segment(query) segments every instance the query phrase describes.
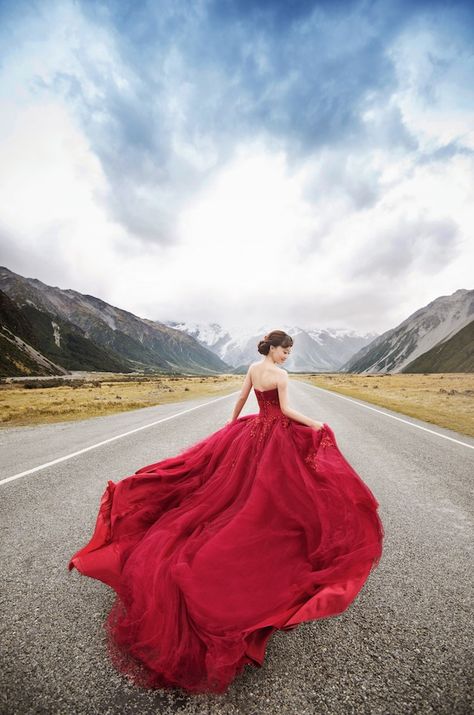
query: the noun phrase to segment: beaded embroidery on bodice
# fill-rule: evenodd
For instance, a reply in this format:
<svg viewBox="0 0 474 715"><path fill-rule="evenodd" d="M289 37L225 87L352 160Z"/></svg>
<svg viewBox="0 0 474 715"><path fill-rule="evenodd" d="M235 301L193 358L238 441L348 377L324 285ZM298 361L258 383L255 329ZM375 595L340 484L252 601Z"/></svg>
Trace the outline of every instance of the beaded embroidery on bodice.
<svg viewBox="0 0 474 715"><path fill-rule="evenodd" d="M258 427L263 425L264 429L260 435L260 439L263 439L265 432L269 430L276 422L280 422L284 427L288 427L291 423L291 419L283 413L279 402L278 387L262 391L254 388L260 410L251 431L251 435L254 436L258 433ZM317 431L322 435L320 446L327 447L333 445L332 438L325 432L325 424ZM315 459L316 453L313 448L306 459L315 469Z"/></svg>
<svg viewBox="0 0 474 715"><path fill-rule="evenodd" d="M290 419L283 414L280 406L278 394L278 388L261 391L254 388L260 410L253 422L250 435L257 438L258 443L263 441L276 423L281 423L284 428L290 426Z"/></svg>
<svg viewBox="0 0 474 715"><path fill-rule="evenodd" d="M261 415L281 415L282 413L279 401L278 390L278 387L262 391L254 389L259 406Z"/></svg>

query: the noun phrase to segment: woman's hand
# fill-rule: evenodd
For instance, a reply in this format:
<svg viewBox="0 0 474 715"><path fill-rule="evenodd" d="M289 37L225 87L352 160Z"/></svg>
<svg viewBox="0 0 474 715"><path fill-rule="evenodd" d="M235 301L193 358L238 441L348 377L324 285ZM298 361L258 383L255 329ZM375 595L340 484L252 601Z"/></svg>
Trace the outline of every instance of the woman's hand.
<svg viewBox="0 0 474 715"><path fill-rule="evenodd" d="M317 431L323 427L323 423L321 423L317 421L314 420L311 426Z"/></svg>

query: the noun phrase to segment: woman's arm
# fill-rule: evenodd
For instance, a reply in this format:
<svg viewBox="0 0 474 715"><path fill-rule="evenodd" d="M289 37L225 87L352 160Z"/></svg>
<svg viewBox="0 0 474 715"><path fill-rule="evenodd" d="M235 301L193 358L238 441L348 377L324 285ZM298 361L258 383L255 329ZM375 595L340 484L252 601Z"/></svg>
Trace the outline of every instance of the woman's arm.
<svg viewBox="0 0 474 715"><path fill-rule="evenodd" d="M283 413L288 417L296 421L319 430L323 425L323 424L289 407L288 392L288 376L285 372L278 384L278 390L280 406Z"/></svg>
<svg viewBox="0 0 474 715"><path fill-rule="evenodd" d="M246 402L247 398L241 397L239 397L236 402L234 408L232 415L232 416L229 421L233 421L237 419L240 413Z"/></svg>
<svg viewBox="0 0 474 715"><path fill-rule="evenodd" d="M228 424L237 419L248 398L252 385L250 374L251 365L250 365L244 380L238 397L233 410L232 417L225 423Z"/></svg>

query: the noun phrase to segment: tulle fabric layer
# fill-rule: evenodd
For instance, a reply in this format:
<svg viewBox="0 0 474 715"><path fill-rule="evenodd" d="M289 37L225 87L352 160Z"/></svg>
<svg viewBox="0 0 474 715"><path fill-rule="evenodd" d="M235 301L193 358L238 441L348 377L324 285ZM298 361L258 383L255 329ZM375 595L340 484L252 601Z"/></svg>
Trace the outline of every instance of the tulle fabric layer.
<svg viewBox="0 0 474 715"><path fill-rule="evenodd" d="M144 688L180 687L190 692L224 692L246 664L262 666L268 639L276 629L290 630L302 622L337 615L350 605L381 558L384 533L374 495L339 451L333 430L326 423L319 432L292 420L261 424L256 415L243 416L175 456L147 466L117 483L109 481L102 497L92 540L72 557L67 567L100 580L113 588L118 595L105 623L109 654L116 668Z"/></svg>

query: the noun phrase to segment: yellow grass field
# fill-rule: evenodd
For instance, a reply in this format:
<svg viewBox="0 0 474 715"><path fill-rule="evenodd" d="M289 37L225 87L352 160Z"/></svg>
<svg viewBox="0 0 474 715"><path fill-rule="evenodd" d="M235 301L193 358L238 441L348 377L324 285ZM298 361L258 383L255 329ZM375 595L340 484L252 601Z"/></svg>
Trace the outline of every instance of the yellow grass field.
<svg viewBox="0 0 474 715"><path fill-rule="evenodd" d="M107 373L90 373L81 385L63 384L57 387L41 387L29 388L13 383L0 384L0 428L77 420L195 398L219 396L240 390L244 375L192 376L131 376ZM299 380L358 399L470 436L474 436L474 373L432 374L354 375L344 373L290 374L290 379ZM314 414L313 418L325 421L324 415ZM233 402L229 402L229 418L233 408Z"/></svg>
<svg viewBox="0 0 474 715"><path fill-rule="evenodd" d="M120 375L93 373L81 386L64 384L56 387L37 387L29 389L21 385L10 383L0 385L0 428L77 420L174 402L183 400L224 395L240 389L244 376L227 375L196 377L159 376L155 377L131 377ZM229 419L231 415L233 405L229 404Z"/></svg>
<svg viewBox="0 0 474 715"><path fill-rule="evenodd" d="M354 375L346 373L320 373L322 374L294 375L293 379L301 379L313 385L377 405L417 419L473 437L474 433L474 373L406 374L390 374ZM323 414L314 418L325 422Z"/></svg>

